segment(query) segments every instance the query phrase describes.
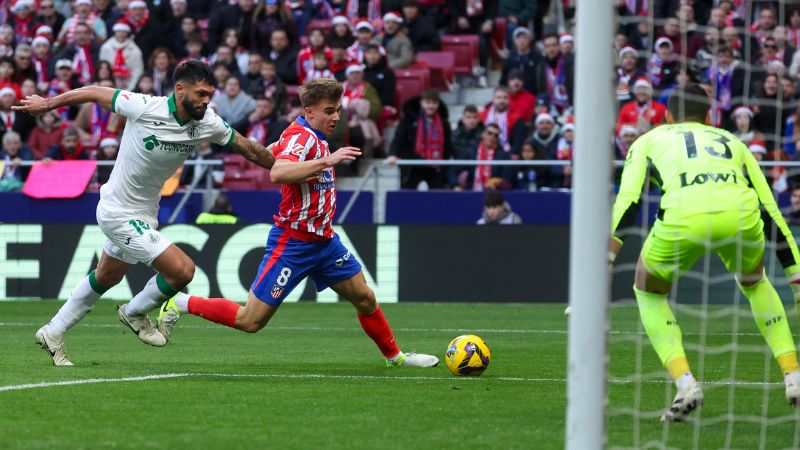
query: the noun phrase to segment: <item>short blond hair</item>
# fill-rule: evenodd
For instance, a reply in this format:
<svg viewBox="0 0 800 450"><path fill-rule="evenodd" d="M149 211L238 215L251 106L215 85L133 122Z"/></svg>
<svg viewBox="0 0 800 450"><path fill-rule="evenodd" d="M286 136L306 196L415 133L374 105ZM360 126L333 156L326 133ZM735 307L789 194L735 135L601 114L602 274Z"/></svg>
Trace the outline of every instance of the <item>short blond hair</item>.
<svg viewBox="0 0 800 450"><path fill-rule="evenodd" d="M300 87L299 96L301 103L304 108L314 106L325 100L331 101L335 103L339 102L343 93L343 88L341 83L334 79L328 78L318 78L312 80L307 84Z"/></svg>

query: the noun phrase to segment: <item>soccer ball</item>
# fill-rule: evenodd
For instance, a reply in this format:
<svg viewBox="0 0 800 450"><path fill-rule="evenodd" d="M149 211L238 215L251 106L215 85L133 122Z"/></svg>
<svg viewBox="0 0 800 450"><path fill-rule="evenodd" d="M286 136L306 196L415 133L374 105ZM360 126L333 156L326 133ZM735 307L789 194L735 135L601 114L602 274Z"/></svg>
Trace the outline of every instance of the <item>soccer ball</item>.
<svg viewBox="0 0 800 450"><path fill-rule="evenodd" d="M462 335L452 340L448 346L445 357L446 363L449 369L454 375L461 376L478 376L482 374L488 366L490 362L491 353L489 348L483 340L479 336L473 335Z"/></svg>

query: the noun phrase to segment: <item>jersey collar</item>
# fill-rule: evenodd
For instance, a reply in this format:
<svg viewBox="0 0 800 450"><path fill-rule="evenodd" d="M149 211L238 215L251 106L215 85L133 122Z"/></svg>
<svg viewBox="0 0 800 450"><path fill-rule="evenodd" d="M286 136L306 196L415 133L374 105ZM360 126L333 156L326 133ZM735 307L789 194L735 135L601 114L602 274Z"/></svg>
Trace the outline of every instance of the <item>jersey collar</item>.
<svg viewBox="0 0 800 450"><path fill-rule="evenodd" d="M182 121L177 114L177 108L174 95L174 91L168 98L168 105L169 111L173 116L180 126L186 125L189 121Z"/></svg>
<svg viewBox="0 0 800 450"><path fill-rule="evenodd" d="M311 129L319 139L323 140L327 140L325 134L311 126L301 115L296 118L296 122L302 126Z"/></svg>

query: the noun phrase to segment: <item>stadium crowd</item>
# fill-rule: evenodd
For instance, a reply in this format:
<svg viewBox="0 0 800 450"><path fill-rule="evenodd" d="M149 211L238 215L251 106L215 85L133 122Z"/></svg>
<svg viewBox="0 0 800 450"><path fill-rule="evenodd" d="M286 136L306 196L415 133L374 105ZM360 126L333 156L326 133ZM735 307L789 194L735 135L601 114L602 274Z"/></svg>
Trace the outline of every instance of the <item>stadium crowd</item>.
<svg viewBox="0 0 800 450"><path fill-rule="evenodd" d="M119 0L1 0L0 11L0 129L4 164L0 190L19 190L28 171L14 162L24 160L115 159L125 119L92 103L33 118L9 108L31 93L50 96L91 83L155 95L170 95L172 70L183 61L193 58L211 64L218 86L211 106L240 133L265 145L275 141L287 125L302 112L297 97L297 87L317 77L334 77L344 83L343 118L329 139L332 150L345 145L360 146L368 157L396 159L571 160L573 155L574 39L571 31L576 0ZM619 112L613 147L615 157L623 159L635 138L665 120L665 103L671 89L690 80L705 84L716 100L711 121L735 133L761 159L788 160L798 157L795 120L799 116L796 85L800 70L800 7L745 0L615 0L620 20L613 44L617 62L615 78ZM399 104L395 71L418 65L416 53L440 50L444 35L477 35L478 57L471 82L484 87L490 70L500 70L500 81L487 105L466 105L453 130L447 105L436 91L427 89ZM529 167L474 166L448 168L402 166L402 188L417 188L423 180L429 187L471 190L571 188L571 166ZM225 159L225 148L199 147L190 159ZM789 187L784 168L773 169L771 176L777 191ZM110 167L98 170L95 186L107 180ZM194 171L185 170L183 182L189 182ZM388 128L396 129L390 142L385 139ZM358 164L352 164L349 174L358 174ZM502 31L500 47L494 36Z"/></svg>

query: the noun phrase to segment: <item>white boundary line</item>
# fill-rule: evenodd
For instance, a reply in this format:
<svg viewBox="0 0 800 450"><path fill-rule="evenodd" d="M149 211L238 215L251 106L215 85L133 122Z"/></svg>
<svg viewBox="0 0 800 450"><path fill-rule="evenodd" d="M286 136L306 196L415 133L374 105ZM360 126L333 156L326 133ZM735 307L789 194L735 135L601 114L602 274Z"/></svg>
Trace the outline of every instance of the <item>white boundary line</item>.
<svg viewBox="0 0 800 450"><path fill-rule="evenodd" d="M563 335L567 334L567 330L527 329L475 329L451 328L393 328L394 331L407 332L443 332L464 334L468 332L473 333L518 334L558 334ZM268 326L267 330L302 331L356 331L361 332L361 328L353 327L278 326ZM32 323L6 322L0 322L0 327L36 327L39 325ZM225 329L217 325L179 325L178 328L195 329ZM77 327L107 328L119 328L120 324L78 324ZM645 336L645 332L625 331L612 331L608 334L615 335L638 335ZM730 336L734 333L726 332L712 332L705 335L718 336ZM749 333L739 332L737 336L761 336L761 333ZM692 336L699 335L699 333L684 332L683 336Z"/></svg>
<svg viewBox="0 0 800 450"><path fill-rule="evenodd" d="M10 385L0 386L0 392L88 384L128 382L132 382L193 377L232 378L256 378L269 379L273 378L290 379L313 379L368 380L413 381L477 382L481 378L460 377L394 376L348 375L314 374L244 374L222 373L168 373L150 375L113 378L94 378ZM515 382L565 383L567 379L561 378L490 377L486 377L482 380L492 381ZM772 386L783 386L783 383L773 382L768 383L751 381L704 380L702 384L713 385ZM631 384L638 383L657 384L672 383L666 379L638 380L618 379L610 379L609 384Z"/></svg>

